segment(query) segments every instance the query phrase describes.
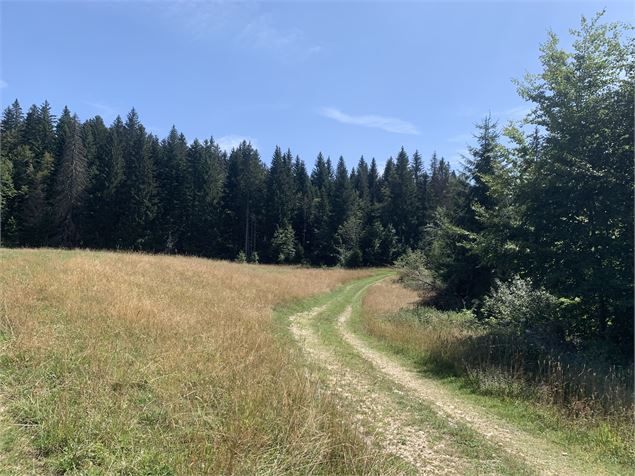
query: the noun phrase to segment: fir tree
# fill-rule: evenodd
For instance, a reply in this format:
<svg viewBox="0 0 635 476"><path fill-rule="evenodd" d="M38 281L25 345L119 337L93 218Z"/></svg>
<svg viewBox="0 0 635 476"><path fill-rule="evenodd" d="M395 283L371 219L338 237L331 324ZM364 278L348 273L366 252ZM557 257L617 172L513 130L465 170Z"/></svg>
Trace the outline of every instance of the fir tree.
<svg viewBox="0 0 635 476"><path fill-rule="evenodd" d="M295 187L297 194L298 204L293 224L296 233L298 245L298 251L297 255L300 260L304 259L306 254L310 252L309 230L313 204L314 194L314 190L304 162L297 156L293 168Z"/></svg>
<svg viewBox="0 0 635 476"><path fill-rule="evenodd" d="M151 232L157 210L157 195L155 177L155 164L160 154L160 145L158 139L153 136L147 136L144 127L139 121L138 115L133 108L128 115L121 135L122 153L124 165L124 179L121 185L120 199L126 205L119 220L117 246L126 249L150 249L151 241Z"/></svg>
<svg viewBox="0 0 635 476"><path fill-rule="evenodd" d="M81 126L77 116L73 116L66 126L63 150L55 180L54 193L55 226L54 233L55 241L61 245L70 247L81 245L82 208L86 197L86 190L88 186L88 167L85 148L81 136Z"/></svg>
<svg viewBox="0 0 635 476"><path fill-rule="evenodd" d="M224 195L225 221L226 232L229 239L227 246L228 255L233 258L242 250L249 260L253 260L261 238L263 219L263 205L265 194L266 169L257 151L244 140L238 147L231 152L228 163L228 169Z"/></svg>

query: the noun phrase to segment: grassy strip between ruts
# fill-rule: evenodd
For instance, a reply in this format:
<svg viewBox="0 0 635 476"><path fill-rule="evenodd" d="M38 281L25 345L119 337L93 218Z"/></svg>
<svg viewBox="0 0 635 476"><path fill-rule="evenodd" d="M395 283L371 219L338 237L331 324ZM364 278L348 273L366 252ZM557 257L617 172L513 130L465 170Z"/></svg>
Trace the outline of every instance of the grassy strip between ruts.
<svg viewBox="0 0 635 476"><path fill-rule="evenodd" d="M384 309L378 313L366 307L366 300L372 297L373 287L365 299L364 311L354 316L352 327L369 345L398 359L406 366L417 369L424 376L438 381L460 398L484 408L528 433L538 436L562 448L563 452L574 454L577 460L589 464L589 469L601 465L608 474L632 474L633 456L632 440L627 439L632 435L632 427L629 431L623 421L617 428L614 422L583 421L579 419L573 420L555 408L518 398L512 398L478 390L465 378L443 372L430 363L425 346L420 344L426 339L416 339L417 335L426 332L426 324L419 323L415 316L417 310L407 308L391 313ZM426 311L437 313L450 322L454 313L439 311L430 308Z"/></svg>
<svg viewBox="0 0 635 476"><path fill-rule="evenodd" d="M336 327L337 318L348 306L352 305L353 320L357 322L360 318L362 296L371 285L391 275L391 272L383 272L374 277L363 279L342 287L339 293L329 302L325 308L313 321L313 326L322 343L334 352L338 359L355 372L371 378L374 385L374 390L392 399L404 413L412 416L411 424L424 430L432 441L443 440L443 451L455 457L462 466L459 472L463 474L481 474L485 473L508 474L533 474L532 470L522 462L493 445L467 426L456 422L450 422L419 400L410 398L405 391L397 389L395 383L379 373L351 347L343 341ZM458 468L447 468L456 472Z"/></svg>

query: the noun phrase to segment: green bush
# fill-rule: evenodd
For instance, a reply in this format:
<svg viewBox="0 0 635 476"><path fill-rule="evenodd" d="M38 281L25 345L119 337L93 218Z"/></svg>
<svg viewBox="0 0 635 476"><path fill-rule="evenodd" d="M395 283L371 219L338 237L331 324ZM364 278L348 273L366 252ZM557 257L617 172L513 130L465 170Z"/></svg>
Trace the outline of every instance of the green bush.
<svg viewBox="0 0 635 476"><path fill-rule="evenodd" d="M553 331L555 327L560 327L561 315L561 305L559 299L542 288L535 288L531 280L515 276L508 281L504 282L497 281L495 288L485 297L480 315L490 323L499 327L508 329L518 334L541 330Z"/></svg>
<svg viewBox="0 0 635 476"><path fill-rule="evenodd" d="M245 252L241 250L238 254L236 258L236 262L241 263L247 263L247 258Z"/></svg>
<svg viewBox="0 0 635 476"><path fill-rule="evenodd" d="M398 269L400 277L400 281L406 286L417 291L421 294L428 294L436 289L436 283L427 266L427 260L424 254L421 250L408 250L395 261L394 265Z"/></svg>

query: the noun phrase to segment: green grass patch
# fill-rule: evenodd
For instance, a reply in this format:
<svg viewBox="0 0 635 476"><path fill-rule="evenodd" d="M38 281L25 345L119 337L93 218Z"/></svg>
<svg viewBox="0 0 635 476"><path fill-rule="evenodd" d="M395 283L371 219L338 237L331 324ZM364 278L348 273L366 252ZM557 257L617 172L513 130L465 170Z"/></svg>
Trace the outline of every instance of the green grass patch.
<svg viewBox="0 0 635 476"><path fill-rule="evenodd" d="M487 441L475 431L463 424L450 422L423 402L410 396L407 391L377 371L350 346L342 338L336 327L337 318L348 306L352 304L351 326L355 329L360 325L362 297L371 285L392 275L392 272L387 271L343 287L334 294L329 304L320 315L315 317L312 323L322 342L332 350L344 364L355 372L371 378L377 391L389 396L403 412L414 416L409 423L424 430L431 441L443 440L447 442L443 450L464 460L466 465L463 469L466 474L483 474L488 473L518 475L535 474L526 465Z"/></svg>
<svg viewBox="0 0 635 476"><path fill-rule="evenodd" d="M578 460L594 465L601 465L609 474L632 474L633 460L633 439L632 420L622 418L574 417L556 406L538 402L532 399L524 382L512 379L495 369L471 373L464 371L469 365L469 355L466 361L459 361L452 353L453 340L459 341L467 335L478 332L474 327L474 320L467 312L447 312L425 307L402 311L385 316L359 315L353 321L353 329L376 349L386 352L401 360L404 365L415 368L424 376L438 381L465 401L487 409L521 429L561 447L563 452L575 454Z"/></svg>

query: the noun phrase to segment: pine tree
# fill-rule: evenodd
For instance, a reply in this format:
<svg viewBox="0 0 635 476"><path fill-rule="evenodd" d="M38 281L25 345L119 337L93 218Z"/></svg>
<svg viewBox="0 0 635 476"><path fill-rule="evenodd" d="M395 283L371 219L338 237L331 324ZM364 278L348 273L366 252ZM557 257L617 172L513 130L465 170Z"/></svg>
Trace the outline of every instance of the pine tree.
<svg viewBox="0 0 635 476"><path fill-rule="evenodd" d="M86 242L89 246L100 248L112 246L116 241L115 231L118 226L120 211L124 204L118 202L118 196L123 179L124 167L120 136L124 127L120 117L116 118L111 128L106 127L101 117L97 116L84 124L85 137L90 138L92 152L88 153L91 180L86 207L86 220L88 229L85 235Z"/></svg>
<svg viewBox="0 0 635 476"><path fill-rule="evenodd" d="M369 168L363 156L359 160L357 167L357 172L354 180L351 180L359 198L361 206L366 211L370 205L369 174Z"/></svg>
<svg viewBox="0 0 635 476"><path fill-rule="evenodd" d="M253 260L262 240L263 210L263 205L265 194L266 169L257 151L248 142L244 141L231 152L228 163L228 170L223 201L226 213L225 220L226 233L229 239L227 243L227 256L233 258L242 250L249 260Z"/></svg>
<svg viewBox="0 0 635 476"><path fill-rule="evenodd" d="M157 228L156 245L159 250L170 253L183 251L185 243L188 239L188 233L191 209L192 189L192 179L188 162L188 147L185 137L173 126L168 136L161 144L161 150L156 163L157 189L158 193Z"/></svg>
<svg viewBox="0 0 635 476"><path fill-rule="evenodd" d="M282 153L280 148L277 146L273 155L267 179L267 226L268 234L271 238L276 233L280 234L281 230L287 231L287 227L291 224L297 206L296 201L296 193L293 172L293 157L290 151L284 154ZM277 259L278 251L274 251L272 258Z"/></svg>
<svg viewBox="0 0 635 476"><path fill-rule="evenodd" d="M340 157L337 164L331 200L331 238L337 251L337 261L341 264L359 266L362 259L359 244L361 236L362 214L357 201L355 192L351 183L343 157Z"/></svg>
<svg viewBox="0 0 635 476"><path fill-rule="evenodd" d="M521 183L520 201L526 207L523 216L527 232L527 266L532 277L553 292L571 299L579 298L584 325L579 328L587 335L610 337L630 353L633 345L633 149L633 67L635 56L632 39L623 38L624 26L616 23L600 24L600 14L589 20L583 17L579 30L573 30L573 52L564 50L553 32L541 49L542 73L527 76L519 85L520 95L534 104L534 109L528 120L543 130L543 145L536 160L528 166Z"/></svg>
<svg viewBox="0 0 635 476"><path fill-rule="evenodd" d="M430 177L427 197L428 207L428 214L426 220L428 222L432 222L439 207L446 208L451 204L452 197L450 188L451 174L450 167L444 158L439 159L435 151L430 162Z"/></svg>
<svg viewBox="0 0 635 476"><path fill-rule="evenodd" d="M357 205L352 185L351 185L348 173L343 157L340 157L337 164L335 178L333 183L332 202L332 225L331 229L335 231L347 220L354 210Z"/></svg>
<svg viewBox="0 0 635 476"><path fill-rule="evenodd" d="M428 185L429 177L425 170L422 157L416 150L412 159L412 173L415 185L415 202L413 205L413 213L417 230L417 236L416 241L418 245L424 242L424 231L427 224L428 208Z"/></svg>
<svg viewBox="0 0 635 476"><path fill-rule="evenodd" d="M330 165L330 158L327 162L324 158L321 152L320 152L317 157L311 176L312 185L318 190L323 190L329 193L332 185L333 177L332 169Z"/></svg>
<svg viewBox="0 0 635 476"><path fill-rule="evenodd" d="M387 206L391 216L393 225L403 248L412 247L416 245L417 239L417 226L416 217L413 213L416 207L416 191L415 184L410 165L408 156L402 146L395 162L394 173L387 182L387 186L390 190L390 202Z"/></svg>
<svg viewBox="0 0 635 476"><path fill-rule="evenodd" d="M119 220L118 248L141 250L150 248L152 226L157 212L157 196L155 178L155 164L158 160L161 151L158 139L153 136L147 136L144 128L139 121L138 115L133 108L128 115L121 134L122 153L124 164L124 179L121 185L120 195L122 202L126 205Z"/></svg>
<svg viewBox="0 0 635 476"><path fill-rule="evenodd" d="M0 159L2 187L0 191L2 195L0 202L2 206L0 210L0 244L14 245L20 242L18 227L20 204L26 192L26 167L22 166L23 171L20 172L21 162L31 160L24 156L30 157L30 150L21 145L24 117L19 103L16 99L12 104L4 110L2 120L0 124L0 132L2 140L2 147L0 147Z"/></svg>
<svg viewBox="0 0 635 476"><path fill-rule="evenodd" d="M380 175L377 166L375 158L371 159L371 165L369 170L368 181L369 196L370 202L373 205L379 202L381 197L381 184Z"/></svg>
<svg viewBox="0 0 635 476"><path fill-rule="evenodd" d="M23 201L20 216L19 216L21 228L21 242L30 246L45 246L48 244L55 222L50 212L50 208L47 199L47 188L53 168L54 160L53 156L49 152L45 152L37 164L37 168L34 166L30 167L29 174L28 193Z"/></svg>
<svg viewBox="0 0 635 476"><path fill-rule="evenodd" d="M295 255L301 260L305 259L305 256L310 253L311 242L309 240L309 229L314 197L314 190L304 162L298 157L296 157L293 171L298 203L293 224L296 234L298 245L298 251Z"/></svg>
<svg viewBox="0 0 635 476"><path fill-rule="evenodd" d="M34 165L37 171L39 172L41 162L45 153L53 154L55 147L55 129L54 125L55 119L51 112L50 104L46 100L39 108L34 105L30 108L24 121L24 126L22 132L22 143L29 146L33 153L36 161Z"/></svg>
<svg viewBox="0 0 635 476"><path fill-rule="evenodd" d="M55 177L54 196L53 202L55 213L55 224L54 233L55 241L63 246L70 247L81 245L81 221L88 183L88 167L85 148L81 136L81 126L77 116L72 116L71 121L66 125L63 151Z"/></svg>
<svg viewBox="0 0 635 476"><path fill-rule="evenodd" d="M7 157L0 153L0 247L4 244L12 244L15 237L16 226L14 217L9 214L9 209L8 205L12 200L16 193L12 178L13 164Z"/></svg>
<svg viewBox="0 0 635 476"><path fill-rule="evenodd" d="M490 185L489 180L502 167L502 147L499 143L499 134L497 130L497 124L491 120L491 116L487 116L481 123L477 124L477 128L478 132L476 136L477 143L477 147L469 146L469 150L471 157L467 159L467 172L471 180L472 184L469 195L470 204L472 208L477 207L487 209L491 209L494 205L492 196L490 194ZM474 221L471 226L478 226Z"/></svg>
<svg viewBox="0 0 635 476"><path fill-rule="evenodd" d="M324 160L323 154L319 153L314 166L311 176L311 181L315 191L315 197L313 203L310 230L311 252L311 258L314 263L322 265L331 265L337 263L337 252L333 238L334 234L333 225L332 197L333 183L334 179L330 159Z"/></svg>
<svg viewBox="0 0 635 476"><path fill-rule="evenodd" d="M198 140L194 141L189 150L189 162L191 166L191 174L193 182L193 196L190 240L187 248L187 252L205 256L217 256L220 251L222 209L221 203L226 171L226 155L212 139L201 144Z"/></svg>
<svg viewBox="0 0 635 476"><path fill-rule="evenodd" d="M21 129L23 128L24 116L22 109L18 100L16 99L12 104L3 111L2 123L3 146L6 146L6 142L11 136L9 135L13 133L13 139L16 140L20 138Z"/></svg>

